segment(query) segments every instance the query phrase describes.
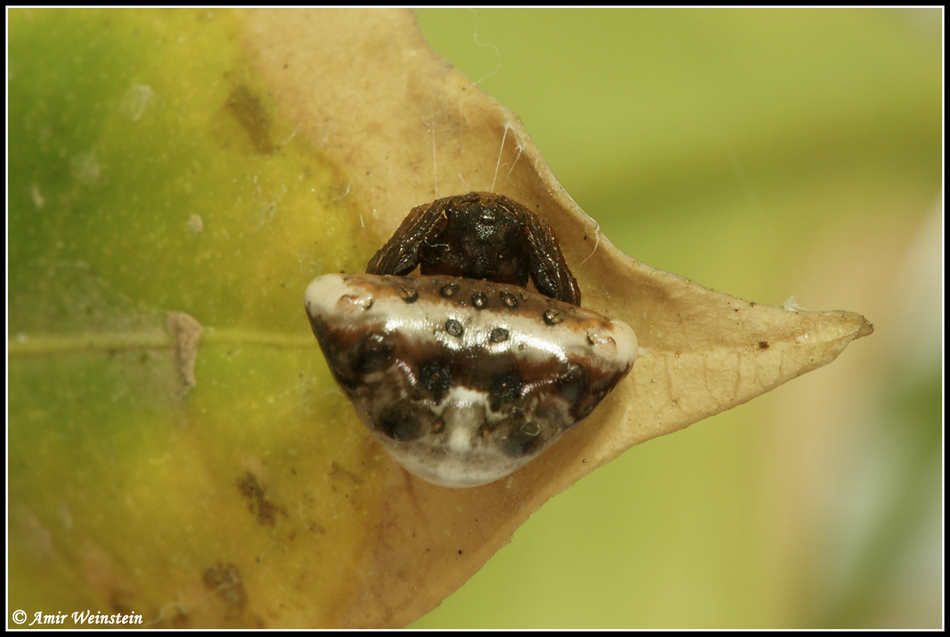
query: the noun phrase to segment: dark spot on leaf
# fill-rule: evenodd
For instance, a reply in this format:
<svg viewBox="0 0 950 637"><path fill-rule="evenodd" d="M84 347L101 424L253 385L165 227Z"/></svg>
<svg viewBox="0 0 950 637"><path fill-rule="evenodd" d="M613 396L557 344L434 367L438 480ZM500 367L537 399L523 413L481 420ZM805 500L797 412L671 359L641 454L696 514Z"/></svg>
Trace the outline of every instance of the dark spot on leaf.
<svg viewBox="0 0 950 637"><path fill-rule="evenodd" d="M223 564L219 562L204 572L202 579L205 587L217 595L224 603L227 609L231 611L242 609L246 603L246 594L238 568L233 563Z"/></svg>
<svg viewBox="0 0 950 637"><path fill-rule="evenodd" d="M270 122L265 109L260 100L247 86L241 85L233 90L227 101L227 106L239 123L248 134L255 149L262 154L271 154L275 149L270 140Z"/></svg>
<svg viewBox="0 0 950 637"><path fill-rule="evenodd" d="M248 470L243 476L238 479L237 484L238 490L244 498L250 511L256 515L258 523L262 525L274 525L277 512L287 515L282 510L266 499L264 489L260 484L255 475Z"/></svg>

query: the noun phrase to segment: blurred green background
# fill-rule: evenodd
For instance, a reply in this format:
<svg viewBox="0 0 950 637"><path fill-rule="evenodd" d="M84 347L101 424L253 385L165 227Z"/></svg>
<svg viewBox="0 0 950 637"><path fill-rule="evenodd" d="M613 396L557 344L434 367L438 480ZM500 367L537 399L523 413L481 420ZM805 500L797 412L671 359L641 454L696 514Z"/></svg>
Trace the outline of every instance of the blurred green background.
<svg viewBox="0 0 950 637"><path fill-rule="evenodd" d="M688 277L708 287L759 303L780 304L792 296L807 309L859 311L875 324L875 334L852 345L837 361L754 401L676 434L635 448L547 503L477 575L414 628L940 627L942 619L942 103L942 10L451 10L419 10L420 27L434 48L520 117L566 190L622 250L649 265Z"/></svg>

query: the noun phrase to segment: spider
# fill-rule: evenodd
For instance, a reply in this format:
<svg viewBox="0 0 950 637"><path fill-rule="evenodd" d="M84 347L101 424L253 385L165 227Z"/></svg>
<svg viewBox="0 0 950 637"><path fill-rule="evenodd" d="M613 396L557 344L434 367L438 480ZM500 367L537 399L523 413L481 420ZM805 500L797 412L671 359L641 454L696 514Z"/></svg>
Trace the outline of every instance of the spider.
<svg viewBox="0 0 950 637"><path fill-rule="evenodd" d="M631 369L638 351L636 336L628 325L580 307L580 291L550 227L524 206L502 195L475 192L438 200L412 209L390 240L369 261L366 274L327 274L312 281L305 294L305 306L312 328L336 380L371 433L403 468L427 481L445 487L478 487L512 474L585 418ZM538 292L527 290L529 277ZM419 266L420 275L410 275Z"/></svg>

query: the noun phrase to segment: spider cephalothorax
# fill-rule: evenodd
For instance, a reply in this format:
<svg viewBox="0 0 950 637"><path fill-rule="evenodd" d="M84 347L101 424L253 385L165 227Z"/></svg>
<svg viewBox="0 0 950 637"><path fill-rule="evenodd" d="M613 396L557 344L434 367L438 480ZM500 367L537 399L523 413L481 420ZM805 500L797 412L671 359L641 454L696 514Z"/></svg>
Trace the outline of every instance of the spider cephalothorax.
<svg viewBox="0 0 950 637"><path fill-rule="evenodd" d="M370 260L366 272L372 274L406 275L420 265L422 275L439 274L513 284L523 288L527 286L529 274L540 294L579 306L581 301L579 288L562 255L557 241L549 226L524 206L501 195L473 192L468 194L438 200L413 209L383 248Z"/></svg>

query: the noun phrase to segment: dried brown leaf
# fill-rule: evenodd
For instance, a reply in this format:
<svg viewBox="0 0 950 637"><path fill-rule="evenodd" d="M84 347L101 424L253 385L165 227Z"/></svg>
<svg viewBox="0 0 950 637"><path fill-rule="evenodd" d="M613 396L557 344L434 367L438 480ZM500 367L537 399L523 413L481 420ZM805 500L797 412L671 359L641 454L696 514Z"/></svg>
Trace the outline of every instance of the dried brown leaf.
<svg viewBox="0 0 950 637"><path fill-rule="evenodd" d="M677 430L743 402L833 360L851 340L870 334L873 327L861 316L845 312L809 312L755 304L709 290L679 276L655 270L619 252L559 186L515 114L502 107L431 51L417 30L412 12L372 10L298 11L259 10L248 19L247 45L283 116L341 167L349 181L351 195L360 205L370 244L381 245L412 207L439 197L474 190L498 191L538 211L554 228L582 289L585 306L630 323L638 335L642 350L632 373L590 418L532 463L506 480L475 489L453 490L430 486L390 463L373 545L361 562L358 590L347 604L341 623L350 626L401 626L427 612L461 584L510 539L515 529L550 497L635 444Z"/></svg>

